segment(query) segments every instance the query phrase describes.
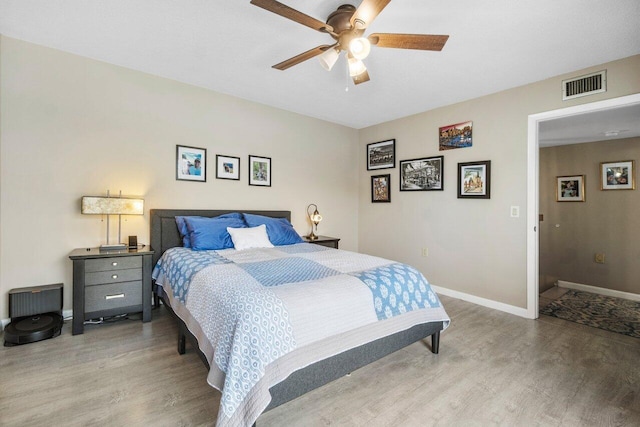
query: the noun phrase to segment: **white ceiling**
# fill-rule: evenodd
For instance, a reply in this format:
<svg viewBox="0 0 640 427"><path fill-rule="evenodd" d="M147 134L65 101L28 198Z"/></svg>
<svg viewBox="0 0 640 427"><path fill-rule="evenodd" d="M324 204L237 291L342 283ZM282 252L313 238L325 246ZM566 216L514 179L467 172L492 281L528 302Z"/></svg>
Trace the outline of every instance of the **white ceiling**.
<svg viewBox="0 0 640 427"><path fill-rule="evenodd" d="M319 45L332 43L331 37L249 4L249 0L0 0L0 32L7 36L183 82L358 129L640 53L640 0L459 0L453 1L419 0L393 0L367 29L367 34L378 32L449 34L449 39L442 52L374 48L365 62L372 80L355 87L348 77L343 57L330 73L322 69L315 58L284 71L272 69L272 65ZM280 0L285 4L322 21L346 0Z"/></svg>
<svg viewBox="0 0 640 427"><path fill-rule="evenodd" d="M634 104L629 106L614 108L565 117L558 119L541 122L539 130L539 146L544 147L620 139L640 136L640 104Z"/></svg>

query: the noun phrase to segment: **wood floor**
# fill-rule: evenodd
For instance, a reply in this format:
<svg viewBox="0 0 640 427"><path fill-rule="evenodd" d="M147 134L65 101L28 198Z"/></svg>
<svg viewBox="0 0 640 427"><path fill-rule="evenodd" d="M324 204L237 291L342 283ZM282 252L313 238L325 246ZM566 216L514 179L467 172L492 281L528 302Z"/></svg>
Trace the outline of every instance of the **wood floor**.
<svg viewBox="0 0 640 427"><path fill-rule="evenodd" d="M640 426L640 340L544 316L535 322L447 297L441 297L453 322L441 337L440 355L432 355L424 343L417 343L261 416L257 426L532 426ZM185 356L176 353L176 326L163 308L153 312L153 322L145 324L130 320L107 325L87 326L83 335L72 336L69 323L65 324L62 335L46 341L10 348L0 347L0 426L211 426L215 421L219 394L205 383L206 369L190 347Z"/></svg>

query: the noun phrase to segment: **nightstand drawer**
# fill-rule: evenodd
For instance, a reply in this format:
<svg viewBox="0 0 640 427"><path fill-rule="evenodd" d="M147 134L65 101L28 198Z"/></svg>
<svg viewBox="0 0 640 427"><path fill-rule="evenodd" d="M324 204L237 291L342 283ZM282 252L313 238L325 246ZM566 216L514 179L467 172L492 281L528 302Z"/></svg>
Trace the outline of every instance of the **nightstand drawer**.
<svg viewBox="0 0 640 427"><path fill-rule="evenodd" d="M103 271L86 273L85 278L85 286L90 287L90 286L107 284L125 282L138 280L138 281L142 279L142 268L132 268L130 269Z"/></svg>
<svg viewBox="0 0 640 427"><path fill-rule="evenodd" d="M142 268L142 257L132 256L134 257L117 257L94 259L88 259L85 263L85 272L89 273L93 272L128 269L137 268Z"/></svg>
<svg viewBox="0 0 640 427"><path fill-rule="evenodd" d="M104 285L87 287L85 294L85 312L90 312L99 311L122 307L136 306L142 304L142 283L139 279L138 281L127 282Z"/></svg>

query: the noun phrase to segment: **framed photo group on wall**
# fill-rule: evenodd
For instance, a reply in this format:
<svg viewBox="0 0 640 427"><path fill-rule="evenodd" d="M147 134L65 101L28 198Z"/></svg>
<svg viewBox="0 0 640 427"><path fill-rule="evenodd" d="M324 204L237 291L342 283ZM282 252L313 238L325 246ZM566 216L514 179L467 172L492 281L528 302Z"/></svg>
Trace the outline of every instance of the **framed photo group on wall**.
<svg viewBox="0 0 640 427"><path fill-rule="evenodd" d="M399 191L444 191L444 156L436 156L411 159L399 161ZM457 197L472 199L490 199L491 177L491 160L470 162L458 163ZM471 147L472 143L472 122L468 121L439 128L439 136L440 150ZM374 170L395 167L395 138L384 141L368 144L366 148L367 170ZM376 175L371 177L371 193L372 203L381 202L390 202L390 175Z"/></svg>
<svg viewBox="0 0 640 427"><path fill-rule="evenodd" d="M192 181L199 182L206 182L207 162L207 150L204 148L176 145L176 180ZM249 185L256 186L271 187L271 158L252 155L248 155L249 167ZM224 155L216 155L216 178L226 180L240 180L240 157Z"/></svg>

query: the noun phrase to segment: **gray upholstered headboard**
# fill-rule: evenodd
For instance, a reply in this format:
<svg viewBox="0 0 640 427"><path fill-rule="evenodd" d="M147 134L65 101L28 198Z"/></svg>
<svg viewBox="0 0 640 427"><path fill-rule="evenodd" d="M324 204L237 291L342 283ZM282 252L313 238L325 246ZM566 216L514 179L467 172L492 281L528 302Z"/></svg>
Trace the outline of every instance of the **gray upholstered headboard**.
<svg viewBox="0 0 640 427"><path fill-rule="evenodd" d="M149 212L151 216L150 245L155 252L153 256L153 266L167 249L174 247L182 246L182 240L175 221L175 216L193 216L212 217L233 212L242 212L278 218L285 218L290 221L291 217L291 211L267 211L245 210L201 210L179 209L153 209Z"/></svg>

